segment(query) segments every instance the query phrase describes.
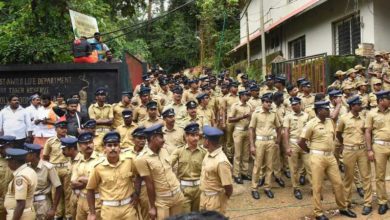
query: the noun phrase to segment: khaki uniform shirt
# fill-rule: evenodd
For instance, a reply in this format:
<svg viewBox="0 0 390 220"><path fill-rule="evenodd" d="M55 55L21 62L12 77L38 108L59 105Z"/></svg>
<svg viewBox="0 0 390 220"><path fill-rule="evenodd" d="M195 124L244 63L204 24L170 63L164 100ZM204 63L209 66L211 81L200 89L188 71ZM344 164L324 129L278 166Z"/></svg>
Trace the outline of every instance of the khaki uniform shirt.
<svg viewBox="0 0 390 220"><path fill-rule="evenodd" d="M339 118L344 115L348 113L348 109L343 105L341 105L341 108L340 108L337 120L337 122ZM337 106L334 106L331 102L329 106L330 108L330 113L333 113L336 107Z"/></svg>
<svg viewBox="0 0 390 220"><path fill-rule="evenodd" d="M335 133L334 124L332 120L328 118L324 121L324 123L320 121L320 119L316 117L309 121L305 127L303 129L301 136L301 138L304 138L310 142L310 144L309 148L312 150L318 150L330 152L333 152L335 143L334 141Z"/></svg>
<svg viewBox="0 0 390 220"><path fill-rule="evenodd" d="M196 96L197 97L200 93L200 91L199 90L195 92L194 93L191 89L189 90L185 90L183 93L182 100L183 98L184 103L187 103L189 101L193 101L197 102Z"/></svg>
<svg viewBox="0 0 390 220"><path fill-rule="evenodd" d="M366 119L365 124L365 128L372 128L372 134L373 140L390 141L390 111L389 107L385 112L381 112L378 107L377 109L374 109L368 113Z"/></svg>
<svg viewBox="0 0 390 220"><path fill-rule="evenodd" d="M16 169L13 173L14 178L9 184L7 193L5 198L4 207L8 210L13 210L16 208L17 200L25 200L26 204L25 203L25 208L31 208L33 201L33 197L36 190L38 180L37 179L37 174L30 168L25 164Z"/></svg>
<svg viewBox="0 0 390 220"><path fill-rule="evenodd" d="M302 105L303 109L309 108L313 106L314 104L315 97L312 95L310 94L306 96L302 95L301 100Z"/></svg>
<svg viewBox="0 0 390 220"><path fill-rule="evenodd" d="M338 90L340 90L342 85L342 82L340 80L336 79L332 84L328 86L328 88L332 87Z"/></svg>
<svg viewBox="0 0 390 220"><path fill-rule="evenodd" d="M370 92L372 93L369 93L368 97L369 101L369 105L371 108L376 107L377 107L377 98L374 92Z"/></svg>
<svg viewBox="0 0 390 220"><path fill-rule="evenodd" d="M129 126L127 126L124 124L121 125L116 129L119 134L120 134L121 140L120 146L122 149L127 148L132 148L134 145L133 140L132 133L138 126L137 124L133 123Z"/></svg>
<svg viewBox="0 0 390 220"><path fill-rule="evenodd" d="M169 109L170 108L174 109L175 113L175 124L182 127L184 122L184 119L187 115L187 110L186 105L181 103L182 104L176 104L172 102L171 104L167 105L164 109L165 112L165 109Z"/></svg>
<svg viewBox="0 0 390 220"><path fill-rule="evenodd" d="M251 105L247 103L245 104L244 104L240 101L232 106L231 108L232 108L229 116L228 117L234 118L243 116L243 115L251 113L252 109ZM243 119L235 123L235 127L240 128L245 130L248 128L250 121L250 117Z"/></svg>
<svg viewBox="0 0 390 220"><path fill-rule="evenodd" d="M348 77L350 78L345 79L342 84L342 88L343 87L347 85L351 85L354 89L352 90L356 89L356 84L359 82L356 78L352 80L352 78Z"/></svg>
<svg viewBox="0 0 390 220"><path fill-rule="evenodd" d="M201 175L200 180L200 187L201 191L205 191L224 192L224 186L232 185L233 181L231 172L232 166L229 162L226 156L223 152L221 147L210 153L208 151L202 163Z"/></svg>
<svg viewBox="0 0 390 220"><path fill-rule="evenodd" d="M175 125L172 130L167 129L167 127L164 127L163 129L164 135L164 139L165 141L164 146L170 155L174 150L175 150L180 147L184 146L186 144L185 139L185 133L183 129L182 128Z"/></svg>
<svg viewBox="0 0 390 220"><path fill-rule="evenodd" d="M225 96L223 100L221 108L222 107L226 112L228 117L229 114L230 115L231 110L233 105L234 104L240 101L238 95L233 96L231 93L226 96Z"/></svg>
<svg viewBox="0 0 390 220"><path fill-rule="evenodd" d="M203 125L207 125L212 126L212 121L215 122L215 116L214 111L206 107L206 108L201 107L203 106L198 106L197 111L197 116L201 118L202 122Z"/></svg>
<svg viewBox="0 0 390 220"><path fill-rule="evenodd" d="M262 108L260 109L255 111L252 115L252 117L249 126L250 128L254 128L256 136L272 136L276 137L277 135L276 129L280 127L281 125L276 113L272 110L268 111L270 112L265 112Z"/></svg>
<svg viewBox="0 0 390 220"><path fill-rule="evenodd" d="M364 119L360 114L356 117L350 112L345 115L342 116L338 121L337 128L337 132L342 132L343 142L344 145L349 146L360 146L365 144L364 129Z"/></svg>
<svg viewBox="0 0 390 220"><path fill-rule="evenodd" d="M46 142L44 146L43 153L44 156L48 156L50 157L49 162L53 164L65 163L69 162L69 159L63 155L61 148L61 143L60 139L56 136L49 138Z"/></svg>
<svg viewBox="0 0 390 220"><path fill-rule="evenodd" d="M369 95L367 93L363 94L359 91L358 94L362 102L362 107L364 108L368 108L369 104Z"/></svg>
<svg viewBox="0 0 390 220"><path fill-rule="evenodd" d="M203 130L203 120L197 113L196 118L192 118L188 115L185 119L184 117L182 129L183 128L184 130L185 126L186 126L191 123L198 123L199 125L199 129L201 134Z"/></svg>
<svg viewBox="0 0 390 220"><path fill-rule="evenodd" d="M283 104L282 103L279 107L275 105L275 111L277 115L279 121L282 126L284 118L286 116L287 112L287 110Z"/></svg>
<svg viewBox="0 0 390 220"><path fill-rule="evenodd" d="M36 168L35 169L31 167L36 173L37 175L37 186L34 195L46 195L50 193L52 188L56 188L61 185L61 183L57 172L54 166L50 163L46 161L42 160L40 160Z"/></svg>
<svg viewBox="0 0 390 220"><path fill-rule="evenodd" d="M199 180L201 174L202 162L206 154L206 150L198 146L193 150L190 150L188 144L183 147L177 148L171 155L172 166L178 163L177 172L177 177L181 180Z"/></svg>
<svg viewBox="0 0 390 220"><path fill-rule="evenodd" d="M248 100L248 102L252 107L252 111L256 110L260 108L261 108L262 104L261 98L260 97L255 99L256 98L252 97Z"/></svg>
<svg viewBox="0 0 390 220"><path fill-rule="evenodd" d="M266 85L260 88L260 92L259 93L260 97L265 94L267 93L271 93L269 92L273 93L277 91L278 90L274 87L271 89Z"/></svg>
<svg viewBox="0 0 390 220"><path fill-rule="evenodd" d="M113 165L108 162L107 158L105 158L92 169L90 173L88 183L86 187L87 190L92 190L99 191L101 200L121 200L126 199L130 197L134 191L133 183L133 179L138 173L136 167L135 169L134 160L129 158L125 158L121 156L117 164Z"/></svg>
<svg viewBox="0 0 390 220"><path fill-rule="evenodd" d="M94 104L93 104L89 107L88 111L90 119L98 120L101 119L112 119L114 118L113 109L111 105L106 103L101 107L96 103ZM110 129L110 126L106 125L97 125L96 128L99 129L99 128Z"/></svg>
<svg viewBox="0 0 390 220"><path fill-rule="evenodd" d="M122 114L123 110L127 109L131 109L132 110L133 108L131 104L125 105L121 102L118 103L114 104L113 105L113 116L114 120L113 121L112 128L115 129L124 123Z"/></svg>
<svg viewBox="0 0 390 220"><path fill-rule="evenodd" d="M94 150L98 152L99 153L103 153L104 151L104 144L103 140L104 134L102 133L95 135L93 140L94 146Z"/></svg>
<svg viewBox="0 0 390 220"><path fill-rule="evenodd" d="M169 157L169 154L165 148L161 148L157 154L148 148L143 152L143 153L139 155L135 161L135 164L139 173L141 177L150 176L153 180L155 190L157 197L156 199L158 200L158 195L162 193L171 192L179 188L180 184L178 180L173 172L172 168L172 164Z"/></svg>
<svg viewBox="0 0 390 220"><path fill-rule="evenodd" d="M163 120L160 118L152 119L147 116L145 119L140 121L139 124L140 126L149 127L156 124L163 124L163 125L165 124L164 120Z"/></svg>
<svg viewBox="0 0 390 220"><path fill-rule="evenodd" d="M103 158L99 157L98 153L94 151L91 155L89 159L85 160L84 156L82 156L73 170L71 177L71 180L72 182L77 180L78 178L83 177L89 177L92 171L96 165L103 161ZM87 192L86 188L82 189L82 193L86 194Z"/></svg>
<svg viewBox="0 0 390 220"><path fill-rule="evenodd" d="M302 132L303 127L306 125L309 120L309 115L306 113L302 111L298 114L292 111L289 115L288 113L284 119L283 124L284 129L285 128L289 128L289 135L290 139L294 139L298 140L299 139Z"/></svg>
<svg viewBox="0 0 390 220"><path fill-rule="evenodd" d="M0 202L1 205L4 200L7 189L9 183L12 179L13 178L12 171L9 169L7 160L3 159L5 158L0 157Z"/></svg>
<svg viewBox="0 0 390 220"><path fill-rule="evenodd" d="M133 121L135 122L139 122L146 118L147 116L147 109L146 105L144 105L141 103L142 104L137 107L136 107L133 113Z"/></svg>
<svg viewBox="0 0 390 220"><path fill-rule="evenodd" d="M162 106L164 107L172 103L173 101L173 93L171 91L165 92L161 91L158 95L158 97L160 101Z"/></svg>

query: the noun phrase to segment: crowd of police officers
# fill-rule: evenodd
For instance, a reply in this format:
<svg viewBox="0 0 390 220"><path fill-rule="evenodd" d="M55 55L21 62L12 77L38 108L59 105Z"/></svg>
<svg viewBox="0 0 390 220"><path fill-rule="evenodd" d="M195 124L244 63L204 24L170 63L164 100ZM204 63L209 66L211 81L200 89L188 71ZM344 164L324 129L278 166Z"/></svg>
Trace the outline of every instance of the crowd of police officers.
<svg viewBox="0 0 390 220"><path fill-rule="evenodd" d="M0 218L5 219L165 219L176 215L199 211L225 214L228 200L233 192L233 182L240 184L250 180L251 196L256 200L260 199L259 187L263 188L264 194L271 199L275 196L272 190L273 178L280 187L285 187L284 177L291 179L293 196L300 201L304 196L300 188L307 180L311 185L311 195L313 199L315 219L327 219L321 205L321 194L324 178L330 179L340 214L349 217L357 217L352 210L352 189L354 184L360 196L364 198L362 214L367 215L372 212L371 161L375 161L375 179L379 214L385 214L388 209L385 183L386 167L390 154L390 92L387 86L387 64L382 54L378 54L367 70L360 64L346 71L336 71L336 80L325 93L312 94L310 80L301 77L293 84L287 83L285 77L269 75L261 86L238 70L233 78L227 70L216 76L212 74L210 69L204 69L200 77L186 76L182 73L168 74L158 70L154 70L143 76L143 82L136 87L133 92L123 91L121 101L111 105L106 102L107 93L105 88L96 89L96 102L88 107L88 119L75 129L74 122L67 115L71 105L79 105L79 100L73 97L52 109L58 118L54 124L55 136L48 138L42 146L30 143L18 144L12 136L0 136L0 207ZM80 124L80 118L77 112L76 119Z"/></svg>

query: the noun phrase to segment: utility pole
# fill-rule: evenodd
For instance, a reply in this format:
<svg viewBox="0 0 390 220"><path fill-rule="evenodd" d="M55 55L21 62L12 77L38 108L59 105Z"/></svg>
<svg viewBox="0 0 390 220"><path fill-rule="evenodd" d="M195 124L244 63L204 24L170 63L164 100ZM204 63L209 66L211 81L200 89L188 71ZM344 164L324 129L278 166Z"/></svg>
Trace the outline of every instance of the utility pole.
<svg viewBox="0 0 390 220"><path fill-rule="evenodd" d="M247 69L249 69L250 65L250 45L249 30L249 22L248 15L248 11L247 9L245 13L246 19L246 32L247 38L246 36L247 40Z"/></svg>
<svg viewBox="0 0 390 220"><path fill-rule="evenodd" d="M261 41L261 47L262 65L262 76L263 80L265 79L266 71L266 56L265 39L265 34L264 19L263 2L263 0L260 0L260 23Z"/></svg>

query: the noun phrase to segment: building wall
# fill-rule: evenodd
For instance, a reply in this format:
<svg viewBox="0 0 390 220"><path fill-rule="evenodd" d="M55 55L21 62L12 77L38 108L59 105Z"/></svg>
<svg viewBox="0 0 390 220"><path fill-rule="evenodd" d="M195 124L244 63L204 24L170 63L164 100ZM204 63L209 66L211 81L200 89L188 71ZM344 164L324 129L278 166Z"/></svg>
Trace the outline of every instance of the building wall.
<svg viewBox="0 0 390 220"><path fill-rule="evenodd" d="M388 0L375 0L374 6L373 8L371 4L367 9L369 10L369 13L375 14L374 26L375 38L375 47L377 50L384 51L390 51L390 30L389 26L390 18L390 5Z"/></svg>

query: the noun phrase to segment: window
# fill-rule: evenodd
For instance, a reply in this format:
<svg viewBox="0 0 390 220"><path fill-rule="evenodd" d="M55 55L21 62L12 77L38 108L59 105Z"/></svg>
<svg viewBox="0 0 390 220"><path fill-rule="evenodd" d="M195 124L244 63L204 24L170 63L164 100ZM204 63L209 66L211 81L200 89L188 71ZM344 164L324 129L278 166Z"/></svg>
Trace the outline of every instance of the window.
<svg viewBox="0 0 390 220"><path fill-rule="evenodd" d="M302 57L306 56L305 35L294 40L289 42L288 44L289 52L289 59Z"/></svg>
<svg viewBox="0 0 390 220"><path fill-rule="evenodd" d="M345 55L354 54L357 47L358 49L358 44L361 43L361 35L360 18L359 14L355 14L333 24L334 34L334 48L336 55Z"/></svg>

